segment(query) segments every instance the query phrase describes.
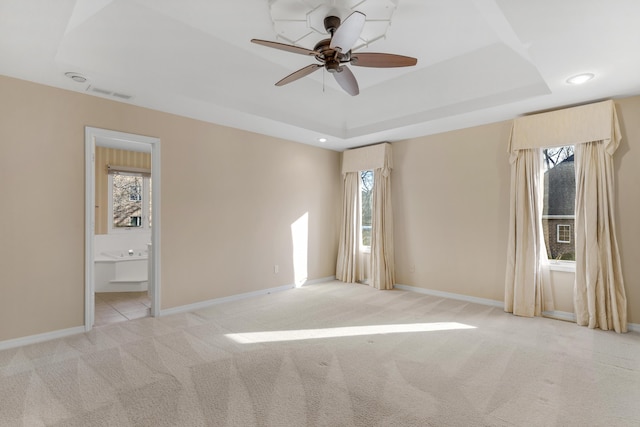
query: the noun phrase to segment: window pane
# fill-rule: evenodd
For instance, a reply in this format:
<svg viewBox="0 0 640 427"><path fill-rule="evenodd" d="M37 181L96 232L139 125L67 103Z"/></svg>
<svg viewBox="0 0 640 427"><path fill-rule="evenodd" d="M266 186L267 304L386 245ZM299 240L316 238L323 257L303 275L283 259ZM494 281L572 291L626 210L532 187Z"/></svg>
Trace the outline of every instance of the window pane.
<svg viewBox="0 0 640 427"><path fill-rule="evenodd" d="M142 204L143 178L140 176L134 176L117 174L113 176L113 228L137 228L142 227Z"/></svg>
<svg viewBox="0 0 640 427"><path fill-rule="evenodd" d="M542 223L546 246L549 259L571 261L575 261L575 244L573 235L575 216L575 181L574 150L573 146L542 149L542 160L544 175L544 194Z"/></svg>
<svg viewBox="0 0 640 427"><path fill-rule="evenodd" d="M373 175L373 171L369 170L361 172L361 199L362 203L361 220L361 232L362 240L361 242L362 246L371 246L372 212L372 201L374 180Z"/></svg>

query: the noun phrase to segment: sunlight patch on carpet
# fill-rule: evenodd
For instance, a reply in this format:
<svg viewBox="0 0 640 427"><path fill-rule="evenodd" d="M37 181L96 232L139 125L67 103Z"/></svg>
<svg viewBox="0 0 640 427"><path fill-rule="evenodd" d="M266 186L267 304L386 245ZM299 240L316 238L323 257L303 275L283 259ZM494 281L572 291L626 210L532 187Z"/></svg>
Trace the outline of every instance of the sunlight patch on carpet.
<svg viewBox="0 0 640 427"><path fill-rule="evenodd" d="M475 326L454 322L439 322L437 323L395 324L387 325L376 325L345 327L313 329L277 331L270 331L239 333L225 334L225 336L241 344L259 343L302 340L332 338L398 333L427 332L466 329L475 329Z"/></svg>

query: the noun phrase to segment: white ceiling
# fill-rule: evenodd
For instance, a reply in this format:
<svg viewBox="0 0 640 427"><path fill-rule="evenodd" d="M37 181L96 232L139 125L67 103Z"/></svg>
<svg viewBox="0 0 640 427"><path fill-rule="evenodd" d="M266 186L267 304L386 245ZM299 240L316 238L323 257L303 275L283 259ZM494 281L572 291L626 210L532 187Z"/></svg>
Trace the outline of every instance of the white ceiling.
<svg viewBox="0 0 640 427"><path fill-rule="evenodd" d="M0 0L0 74L296 141L337 150L384 141L393 141L512 118L520 114L609 98L640 94L640 1L632 0L57 0ZM357 50L391 53L417 57L416 67L382 69L351 67L360 85L360 95L353 97L344 93L324 69L280 88L273 84L292 72L316 61L312 58L249 43L251 38L296 43L311 50L324 35L306 30L317 16L307 19L308 12L334 8L345 14L357 9L369 15L362 36L373 40L381 25L384 36ZM584 72L594 73L596 78L581 86L566 85L567 77ZM69 70L87 76L87 83L77 83L64 76ZM94 92L95 88L131 96L130 100ZM386 21L378 16L384 9L391 18ZM285 25L278 19L284 17L292 22ZM321 144L317 139L323 136L329 140Z"/></svg>

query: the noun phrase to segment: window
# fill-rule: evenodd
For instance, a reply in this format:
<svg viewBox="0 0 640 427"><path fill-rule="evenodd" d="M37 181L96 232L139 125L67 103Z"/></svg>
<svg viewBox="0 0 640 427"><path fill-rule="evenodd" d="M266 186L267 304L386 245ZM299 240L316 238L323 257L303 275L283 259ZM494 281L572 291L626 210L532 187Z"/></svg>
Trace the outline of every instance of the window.
<svg viewBox="0 0 640 427"><path fill-rule="evenodd" d="M575 261L575 243L572 237L575 219L575 181L574 146L561 146L563 147L547 148L542 150L542 158L544 191L542 224L548 258L559 261Z"/></svg>
<svg viewBox="0 0 640 427"><path fill-rule="evenodd" d="M141 202L142 200L142 190L140 186L138 185L131 185L129 189L129 201L137 202Z"/></svg>
<svg viewBox="0 0 640 427"><path fill-rule="evenodd" d="M571 243L571 225L569 224L557 224L557 240L555 240L559 243Z"/></svg>
<svg viewBox="0 0 640 427"><path fill-rule="evenodd" d="M371 243L372 221L372 207L373 195L374 175L372 170L368 170L366 171L360 171L360 177L361 213L361 246L365 248L370 248Z"/></svg>
<svg viewBox="0 0 640 427"><path fill-rule="evenodd" d="M150 178L140 174L119 172L109 174L109 178L108 182L109 188L109 233L113 232L137 230L148 230L151 226L150 195Z"/></svg>

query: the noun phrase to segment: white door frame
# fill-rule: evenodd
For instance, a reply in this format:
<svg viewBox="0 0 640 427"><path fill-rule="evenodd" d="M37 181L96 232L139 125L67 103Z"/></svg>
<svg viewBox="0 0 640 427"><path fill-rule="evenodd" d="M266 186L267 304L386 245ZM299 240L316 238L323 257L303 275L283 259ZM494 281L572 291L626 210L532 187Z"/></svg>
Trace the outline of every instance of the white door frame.
<svg viewBox="0 0 640 427"><path fill-rule="evenodd" d="M160 190L161 186L160 173L160 138L131 134L109 130L90 127L85 127L85 331L92 330L95 318L95 280L94 247L95 221L95 145L128 150L150 152L152 168L151 172L152 186L151 190L152 196L153 221L151 232L152 249L149 254L150 275L148 279L151 302L151 316L156 317L160 315L160 285L161 281L160 262L160 212Z"/></svg>

